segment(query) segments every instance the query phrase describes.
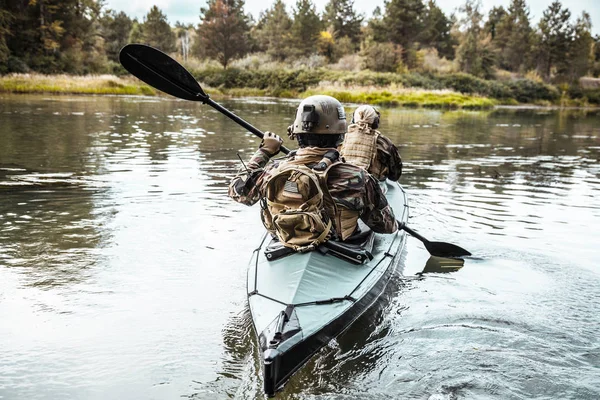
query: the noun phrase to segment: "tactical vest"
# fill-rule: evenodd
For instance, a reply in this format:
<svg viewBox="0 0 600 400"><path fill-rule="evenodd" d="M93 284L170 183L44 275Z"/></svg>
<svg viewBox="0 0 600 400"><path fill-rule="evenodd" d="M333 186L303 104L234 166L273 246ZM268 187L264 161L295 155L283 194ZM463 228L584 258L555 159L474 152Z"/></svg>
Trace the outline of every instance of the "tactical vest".
<svg viewBox="0 0 600 400"><path fill-rule="evenodd" d="M357 124L353 124L348 127L348 131L345 135L341 150L341 154L347 162L358 166L368 170L377 154L377 139L380 133L375 130L360 130L360 126Z"/></svg>

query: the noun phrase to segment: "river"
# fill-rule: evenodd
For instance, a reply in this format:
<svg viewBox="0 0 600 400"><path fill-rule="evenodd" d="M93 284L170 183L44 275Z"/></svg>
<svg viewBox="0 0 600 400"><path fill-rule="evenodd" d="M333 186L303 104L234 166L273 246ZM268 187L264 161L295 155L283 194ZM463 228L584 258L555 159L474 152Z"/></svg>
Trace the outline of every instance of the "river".
<svg viewBox="0 0 600 400"><path fill-rule="evenodd" d="M254 399L262 394L257 348L245 299L246 264L262 232L258 207L243 207L227 198L227 182L241 165L237 154L247 160L260 141L207 106L168 98L0 95L0 399ZM309 362L277 397L284 399L363 399L556 398L585 399L600 398L600 251L600 112L587 110L507 109L479 112L398 109L383 109L381 130L399 145L405 166L401 181L410 196L411 227L430 239L455 243L473 252L461 268L431 259L421 243L409 237L399 272L376 307ZM261 129L284 134L298 102L268 99L223 100L222 104Z"/></svg>

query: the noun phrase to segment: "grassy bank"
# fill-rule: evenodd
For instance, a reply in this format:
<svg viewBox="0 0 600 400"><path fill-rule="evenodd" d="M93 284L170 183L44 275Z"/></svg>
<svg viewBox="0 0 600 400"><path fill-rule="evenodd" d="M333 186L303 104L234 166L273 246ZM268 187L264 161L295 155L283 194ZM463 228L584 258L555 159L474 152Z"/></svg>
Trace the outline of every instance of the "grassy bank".
<svg viewBox="0 0 600 400"><path fill-rule="evenodd" d="M38 93L61 94L103 94L126 95L155 95L156 91L152 88L142 83L137 79L120 77L109 75L83 76L61 75L23 74L9 74L11 75L0 76L0 93Z"/></svg>
<svg viewBox="0 0 600 400"><path fill-rule="evenodd" d="M251 96L267 96L287 98L300 98L315 94L328 94L344 102L413 107L462 109L488 109L497 104L509 105L530 104L546 106L600 106L600 89L584 89L577 87L558 87L527 79L505 81L485 80L466 74L449 74L441 75L416 73L412 72L403 74L389 73L335 71L323 69L305 69L291 70L283 69L261 70L205 68L191 71L211 95L236 97ZM0 75L0 93L104 94L127 95L156 95L157 91L130 76L120 77L109 75L83 76L26 74Z"/></svg>

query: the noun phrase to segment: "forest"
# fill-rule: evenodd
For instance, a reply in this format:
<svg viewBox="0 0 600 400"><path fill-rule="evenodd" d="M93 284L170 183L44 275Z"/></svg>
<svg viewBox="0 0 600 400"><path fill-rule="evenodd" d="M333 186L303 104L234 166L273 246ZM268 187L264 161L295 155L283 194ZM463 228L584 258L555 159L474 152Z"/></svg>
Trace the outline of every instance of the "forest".
<svg viewBox="0 0 600 400"><path fill-rule="evenodd" d="M282 0L276 0L255 19L244 10L244 0L209 0L205 6L198 9L198 24L171 23L157 6L151 6L141 21L106 7L102 0L0 0L0 74L35 72L45 74L125 74L118 62L118 51L127 43L146 43L177 57L198 79L215 87L234 88L246 87L276 91L305 91L324 82L343 87L392 85L430 89L445 89L520 102L555 102L566 95L594 103L600 103L598 76L600 72L600 35L593 36L591 16L586 12L575 16L559 0L553 1L534 25L526 0L511 0L508 7L494 7L484 16L480 0L467 0L453 15L446 15L433 0L389 0L369 16L358 13L352 0L329 0L321 14L311 0L297 0L290 11Z"/></svg>

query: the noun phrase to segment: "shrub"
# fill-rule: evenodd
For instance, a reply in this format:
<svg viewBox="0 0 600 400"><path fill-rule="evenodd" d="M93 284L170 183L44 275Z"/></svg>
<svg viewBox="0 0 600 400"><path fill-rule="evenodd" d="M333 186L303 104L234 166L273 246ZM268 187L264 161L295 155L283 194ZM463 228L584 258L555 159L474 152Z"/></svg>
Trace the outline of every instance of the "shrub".
<svg viewBox="0 0 600 400"><path fill-rule="evenodd" d="M337 63L329 65L329 69L330 68L334 70L347 71L357 72L360 71L361 65L362 65L362 61L361 57L357 54L349 54L340 58Z"/></svg>
<svg viewBox="0 0 600 400"><path fill-rule="evenodd" d="M384 72L391 72L396 70L401 61L401 48L398 46L391 43L385 43L371 42L363 44L360 55L363 57L363 66L371 71Z"/></svg>

